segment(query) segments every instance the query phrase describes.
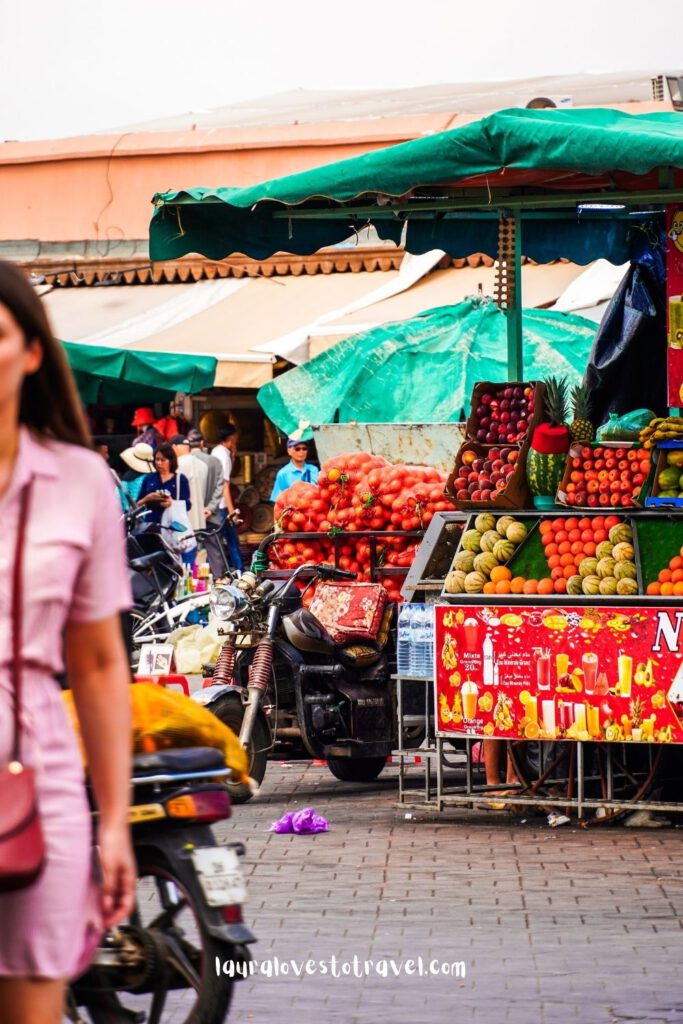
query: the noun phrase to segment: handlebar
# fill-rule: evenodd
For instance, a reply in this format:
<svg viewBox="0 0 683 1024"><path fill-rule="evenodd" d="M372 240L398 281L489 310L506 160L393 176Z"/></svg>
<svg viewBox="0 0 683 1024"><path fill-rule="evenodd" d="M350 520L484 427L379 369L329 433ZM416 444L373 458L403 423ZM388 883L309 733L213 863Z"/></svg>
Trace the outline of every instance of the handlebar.
<svg viewBox="0 0 683 1024"><path fill-rule="evenodd" d="M320 575L329 579L352 580L357 579L358 574L354 572L345 570L338 569L327 563L322 563L316 567Z"/></svg>

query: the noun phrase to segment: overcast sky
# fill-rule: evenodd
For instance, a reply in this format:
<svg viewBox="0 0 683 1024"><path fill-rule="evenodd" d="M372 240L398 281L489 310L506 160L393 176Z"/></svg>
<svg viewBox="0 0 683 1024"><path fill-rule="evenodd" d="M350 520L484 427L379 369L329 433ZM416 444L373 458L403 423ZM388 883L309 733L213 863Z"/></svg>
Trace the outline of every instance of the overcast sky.
<svg viewBox="0 0 683 1024"><path fill-rule="evenodd" d="M46 138L91 132L301 87L309 89L387 88L453 82L472 82L566 73L654 69L683 71L683 53L680 40L681 0L455 0L317 0L245 0L116 0L116 4L92 0L4 0L2 13L3 43L0 65L0 139Z"/></svg>

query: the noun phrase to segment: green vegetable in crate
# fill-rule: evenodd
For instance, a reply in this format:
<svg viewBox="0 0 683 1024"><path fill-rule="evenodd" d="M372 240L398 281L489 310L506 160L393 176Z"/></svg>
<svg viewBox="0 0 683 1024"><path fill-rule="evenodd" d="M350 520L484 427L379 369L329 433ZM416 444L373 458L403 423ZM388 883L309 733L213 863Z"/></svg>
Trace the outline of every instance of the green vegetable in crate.
<svg viewBox="0 0 683 1024"><path fill-rule="evenodd" d="M496 528L496 518L490 513L481 513L476 516L474 525L476 530L477 530L483 534L488 531L495 530Z"/></svg>
<svg viewBox="0 0 683 1024"><path fill-rule="evenodd" d="M506 529L505 537L510 541L516 545L520 544L527 538L527 527L522 523L514 520Z"/></svg>
<svg viewBox="0 0 683 1024"><path fill-rule="evenodd" d="M497 531L501 537L506 537L508 527L515 523L516 521L513 516L503 515L496 520L496 527Z"/></svg>
<svg viewBox="0 0 683 1024"><path fill-rule="evenodd" d="M474 563L475 555L473 551L469 550L460 550L455 556L453 563L453 567L455 570L464 571L465 573L470 572L474 569Z"/></svg>
<svg viewBox="0 0 683 1024"><path fill-rule="evenodd" d="M599 586L599 592L603 595L612 595L617 593L617 580L612 576L601 578Z"/></svg>
<svg viewBox="0 0 683 1024"><path fill-rule="evenodd" d="M627 542L619 542L613 547L612 557L618 562L629 561L633 561L635 554L633 546Z"/></svg>
<svg viewBox="0 0 683 1024"><path fill-rule="evenodd" d="M638 594L638 585L635 579L627 578L622 578L617 581L617 594L624 596L630 596Z"/></svg>
<svg viewBox="0 0 683 1024"><path fill-rule="evenodd" d="M482 593L484 585L487 581L484 575L475 571L466 575L464 583L465 591L468 593Z"/></svg>
<svg viewBox="0 0 683 1024"><path fill-rule="evenodd" d="M481 544L482 534L477 530L468 530L463 533L461 540L461 548L477 553L481 550Z"/></svg>
<svg viewBox="0 0 683 1024"><path fill-rule="evenodd" d="M465 590L466 573L460 570L451 570L447 575L445 580L444 589L446 593L456 594L463 593Z"/></svg>
<svg viewBox="0 0 683 1024"><path fill-rule="evenodd" d="M567 593L573 595L579 595L583 593L583 578L579 575L574 575L567 580Z"/></svg>
<svg viewBox="0 0 683 1024"><path fill-rule="evenodd" d="M617 562L616 561L614 573L615 577L618 581L622 579L637 579L637 572L635 562L626 560Z"/></svg>
<svg viewBox="0 0 683 1024"><path fill-rule="evenodd" d="M571 391L571 401L574 419L568 428L573 442L589 443L594 440L595 434L594 427L590 420L590 396L587 388L582 385L575 385Z"/></svg>
<svg viewBox="0 0 683 1024"><path fill-rule="evenodd" d="M489 578L492 570L500 563L493 553L486 551L479 554L474 557L474 570L479 573Z"/></svg>
<svg viewBox="0 0 683 1024"><path fill-rule="evenodd" d="M515 546L510 540L499 540L492 551L499 564L502 564L508 561L513 555L515 550Z"/></svg>
<svg viewBox="0 0 683 1024"><path fill-rule="evenodd" d="M596 556L599 560L606 557L612 557L613 549L614 544L609 541L603 541L596 547Z"/></svg>
<svg viewBox="0 0 683 1024"><path fill-rule="evenodd" d="M600 587L600 578L596 575L590 575L583 578L583 582L582 586L584 595L594 595L599 593Z"/></svg>
<svg viewBox="0 0 683 1024"><path fill-rule="evenodd" d="M597 574L598 559L594 557L590 556L582 560L579 566L579 575L584 578L588 576Z"/></svg>
<svg viewBox="0 0 683 1024"><path fill-rule="evenodd" d="M633 536L631 527L626 523L619 523L611 528L609 532L609 541L614 545L625 542L628 543L632 542Z"/></svg>
<svg viewBox="0 0 683 1024"><path fill-rule="evenodd" d="M542 423L535 429L527 458L527 479L531 493L535 496L549 496L554 498L564 474L566 455L570 445L570 436L565 421L567 393L567 379L551 377L545 381L544 410L549 422Z"/></svg>
<svg viewBox="0 0 683 1024"><path fill-rule="evenodd" d="M482 535L480 544L482 551L492 552L495 545L500 541L500 536L496 530L490 530Z"/></svg>
<svg viewBox="0 0 683 1024"><path fill-rule="evenodd" d="M604 579L614 576L615 562L614 558L610 557L603 557L598 562L596 573L599 578Z"/></svg>

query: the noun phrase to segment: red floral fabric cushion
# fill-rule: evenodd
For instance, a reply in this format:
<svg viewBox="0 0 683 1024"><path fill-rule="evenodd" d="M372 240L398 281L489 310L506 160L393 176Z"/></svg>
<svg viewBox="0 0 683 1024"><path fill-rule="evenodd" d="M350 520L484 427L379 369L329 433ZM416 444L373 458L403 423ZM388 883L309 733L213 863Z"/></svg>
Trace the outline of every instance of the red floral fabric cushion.
<svg viewBox="0 0 683 1024"><path fill-rule="evenodd" d="M341 645L350 640L366 639L377 640L387 600L387 591L380 584L366 583L330 583L319 584L310 606L310 611L321 622L336 644Z"/></svg>

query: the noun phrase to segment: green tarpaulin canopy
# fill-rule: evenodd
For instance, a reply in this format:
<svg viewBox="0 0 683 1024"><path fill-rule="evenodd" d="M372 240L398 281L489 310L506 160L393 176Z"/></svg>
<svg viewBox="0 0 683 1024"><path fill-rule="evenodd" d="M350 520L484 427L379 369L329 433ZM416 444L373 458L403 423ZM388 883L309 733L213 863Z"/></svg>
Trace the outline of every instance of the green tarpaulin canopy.
<svg viewBox="0 0 683 1024"><path fill-rule="evenodd" d="M174 259L194 251L216 260L238 251L261 260L280 250L304 254L341 242L370 218L381 235L399 242L408 220L405 248L413 253L441 247L455 257L496 248L495 225L447 214L453 209L494 212L503 207L543 210L565 205L565 219L525 223L524 252L540 262L565 256L584 263L601 255L620 263L627 259L628 222L598 220L595 212L576 213L575 202L593 193L603 200L629 192L643 196L650 189L654 201L677 188L683 193L683 117L677 113L631 115L610 109L542 110L510 109L459 128L247 188L196 188L157 194L149 235L152 260Z"/></svg>
<svg viewBox="0 0 683 1024"><path fill-rule="evenodd" d="M391 323L348 338L303 365L280 376L260 389L257 397L267 416L286 434L293 432L303 420L315 424L334 422L457 422L475 383L482 380L503 380L507 379L506 317L491 300L472 299L454 305L428 310L410 320ZM577 384L583 375L597 327L594 322L573 314L531 309L523 312L524 354L524 379L535 379L551 374L566 375Z"/></svg>
<svg viewBox="0 0 683 1024"><path fill-rule="evenodd" d="M107 405L128 402L165 400L178 392L192 394L214 385L217 360L211 357L200 357L165 353L161 354L65 342L64 347L83 402L87 404L95 402L100 396Z"/></svg>

